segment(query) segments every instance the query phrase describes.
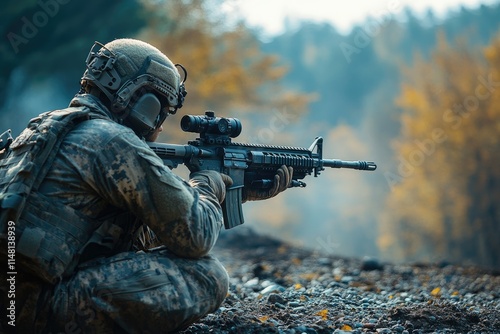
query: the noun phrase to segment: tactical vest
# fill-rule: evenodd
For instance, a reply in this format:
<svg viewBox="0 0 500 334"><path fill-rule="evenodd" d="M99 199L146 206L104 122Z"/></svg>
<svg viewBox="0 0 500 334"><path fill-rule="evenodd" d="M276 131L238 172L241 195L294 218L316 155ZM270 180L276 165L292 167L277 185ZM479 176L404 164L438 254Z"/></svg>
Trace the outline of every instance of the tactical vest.
<svg viewBox="0 0 500 334"><path fill-rule="evenodd" d="M15 229L16 267L22 267L27 273L37 276L50 283L54 283L73 272L84 250L104 246L113 249L124 231L113 224L113 218L106 221L90 221L68 206L49 199L36 191L50 169L61 144L67 134L76 125L91 118L91 111L87 108L68 108L42 114L38 117L31 120L27 127L13 142L0 160L0 205L1 209L0 220L0 255L7 258L9 235L8 230Z"/></svg>

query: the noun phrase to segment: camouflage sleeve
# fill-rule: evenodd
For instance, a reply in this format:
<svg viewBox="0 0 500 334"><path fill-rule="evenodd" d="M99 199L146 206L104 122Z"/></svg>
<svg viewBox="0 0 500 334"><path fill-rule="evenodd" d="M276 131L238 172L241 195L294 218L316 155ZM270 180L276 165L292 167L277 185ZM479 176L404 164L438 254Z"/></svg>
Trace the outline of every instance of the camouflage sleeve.
<svg viewBox="0 0 500 334"><path fill-rule="evenodd" d="M100 151L96 155L91 171L94 189L111 204L117 207L132 211L153 230L169 250L179 256L186 257L199 257L207 254L216 242L223 223L222 209L214 193L206 182L189 183L183 180L170 171L148 146L133 134L126 132L115 136L102 145Z"/></svg>

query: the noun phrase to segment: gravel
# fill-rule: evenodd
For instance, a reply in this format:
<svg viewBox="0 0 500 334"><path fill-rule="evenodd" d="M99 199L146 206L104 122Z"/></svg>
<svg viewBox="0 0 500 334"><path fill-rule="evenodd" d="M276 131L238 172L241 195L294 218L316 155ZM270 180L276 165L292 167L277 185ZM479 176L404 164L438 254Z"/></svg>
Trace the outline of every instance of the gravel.
<svg viewBox="0 0 500 334"><path fill-rule="evenodd" d="M500 270L444 263L434 264L400 264L382 263L373 258L358 259L329 256L305 249L298 248L274 239L257 234L244 226L222 233L214 253L226 267L230 276L230 290L226 299L218 310L185 329L182 333L285 333L289 334L358 333L400 333L404 334L421 333L500 333Z"/></svg>

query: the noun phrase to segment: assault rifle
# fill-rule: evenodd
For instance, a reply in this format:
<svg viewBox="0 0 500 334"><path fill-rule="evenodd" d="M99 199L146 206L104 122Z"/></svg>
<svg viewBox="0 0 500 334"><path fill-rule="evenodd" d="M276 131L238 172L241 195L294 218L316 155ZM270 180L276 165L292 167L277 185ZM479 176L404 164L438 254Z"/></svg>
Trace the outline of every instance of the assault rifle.
<svg viewBox="0 0 500 334"><path fill-rule="evenodd" d="M301 180L312 173L316 178L325 167L338 168L346 168L373 171L377 167L374 162L358 161L347 161L322 158L323 138L317 136L309 148L292 147L243 143L233 143L230 138L235 138L241 133L242 127L241 122L235 118L225 118L215 117L214 111L207 111L204 116L185 115L181 120L182 131L198 133L199 137L185 145L148 142L153 151L163 160L164 164L172 169L183 163L192 172L203 170L214 170L229 175L233 180L233 185L227 189L225 200L222 204L225 228L229 229L244 223L242 207L242 192L244 187L266 189L272 186L274 177L279 167L285 165L293 167L293 179L291 187L305 187L306 183Z"/></svg>

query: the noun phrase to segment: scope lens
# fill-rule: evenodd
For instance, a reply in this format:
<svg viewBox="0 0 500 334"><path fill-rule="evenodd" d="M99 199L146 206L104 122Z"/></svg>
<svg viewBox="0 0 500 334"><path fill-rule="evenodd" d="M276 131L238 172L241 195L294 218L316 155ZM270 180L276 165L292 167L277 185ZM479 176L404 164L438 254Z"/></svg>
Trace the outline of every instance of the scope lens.
<svg viewBox="0 0 500 334"><path fill-rule="evenodd" d="M183 131L188 132L196 132L198 127L199 127L199 123L198 116L186 115L181 119L181 127Z"/></svg>
<svg viewBox="0 0 500 334"><path fill-rule="evenodd" d="M225 119L228 130L228 135L233 138L234 138L240 135L242 130L242 125L239 119L235 118L227 118Z"/></svg>

